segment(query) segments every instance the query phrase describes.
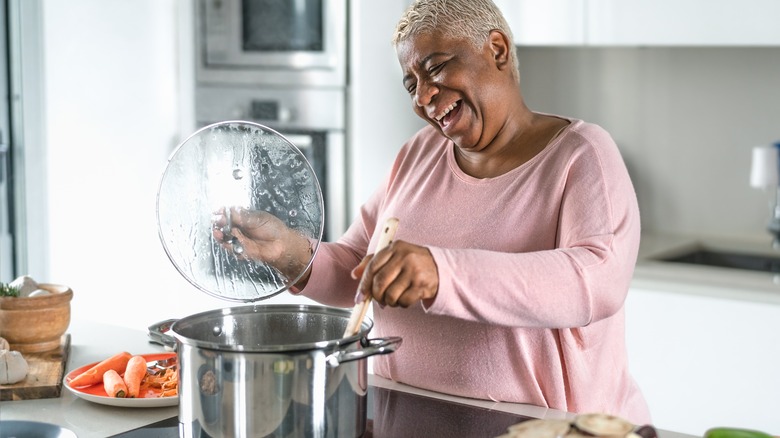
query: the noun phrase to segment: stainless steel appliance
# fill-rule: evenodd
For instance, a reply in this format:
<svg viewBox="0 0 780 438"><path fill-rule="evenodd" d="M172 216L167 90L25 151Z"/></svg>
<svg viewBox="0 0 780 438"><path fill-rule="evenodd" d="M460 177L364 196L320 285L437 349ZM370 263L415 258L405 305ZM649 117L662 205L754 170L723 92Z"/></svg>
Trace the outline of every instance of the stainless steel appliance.
<svg viewBox="0 0 780 438"><path fill-rule="evenodd" d="M198 0L199 4L195 11L198 43L197 59L197 79L202 82L219 83L267 84L301 86L344 86L346 74L347 38L347 0Z"/></svg>
<svg viewBox="0 0 780 438"><path fill-rule="evenodd" d="M402 344L399 337L367 339L373 324L370 319L365 320L356 336L342 337L350 318L349 310L318 306L278 305L256 306L252 305L215 310L189 316L174 322L164 321L149 328L151 339L173 348L177 351L179 367L179 420L183 437L333 437L362 437L366 426L367 358L374 355L392 353Z"/></svg>
<svg viewBox="0 0 780 438"><path fill-rule="evenodd" d="M192 0L196 3L195 14L196 67L195 84L195 119L199 126L229 120L247 120L270 127L286 137L305 154L315 171L322 189L325 208L325 229L323 240L336 240L347 228L346 162L347 148L345 135L347 74L347 0Z"/></svg>

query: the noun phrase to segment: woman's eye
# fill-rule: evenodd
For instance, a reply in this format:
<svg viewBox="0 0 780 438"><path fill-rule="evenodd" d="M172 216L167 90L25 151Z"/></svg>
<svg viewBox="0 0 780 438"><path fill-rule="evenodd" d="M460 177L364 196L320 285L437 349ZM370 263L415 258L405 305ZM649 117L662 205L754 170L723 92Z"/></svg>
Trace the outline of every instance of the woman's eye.
<svg viewBox="0 0 780 438"><path fill-rule="evenodd" d="M414 95L416 91L416 86L414 85L407 87L407 90L410 95Z"/></svg>
<svg viewBox="0 0 780 438"><path fill-rule="evenodd" d="M444 64L445 63L440 63L442 64L437 64L429 68L428 72L430 73L428 74L435 74L439 72L443 68Z"/></svg>

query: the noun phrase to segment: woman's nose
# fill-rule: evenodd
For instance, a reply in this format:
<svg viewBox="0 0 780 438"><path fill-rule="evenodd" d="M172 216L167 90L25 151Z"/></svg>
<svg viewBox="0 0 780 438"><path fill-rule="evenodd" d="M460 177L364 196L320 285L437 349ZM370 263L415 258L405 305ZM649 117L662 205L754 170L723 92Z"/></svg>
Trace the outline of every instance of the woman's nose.
<svg viewBox="0 0 780 438"><path fill-rule="evenodd" d="M419 83L416 90L415 97L415 104L421 107L430 104L434 96L438 93L438 89L435 85L426 83Z"/></svg>

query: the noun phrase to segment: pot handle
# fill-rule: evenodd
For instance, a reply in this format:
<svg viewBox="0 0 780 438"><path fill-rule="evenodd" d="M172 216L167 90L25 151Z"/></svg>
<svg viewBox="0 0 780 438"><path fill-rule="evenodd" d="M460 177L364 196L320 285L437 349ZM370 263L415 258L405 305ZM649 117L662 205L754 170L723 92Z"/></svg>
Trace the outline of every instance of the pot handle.
<svg viewBox="0 0 780 438"><path fill-rule="evenodd" d="M166 333L171 330L172 325L179 319L170 319L161 321L151 325L148 328L148 333L149 341L155 343L162 345L168 350L172 351L176 351L176 341L174 337L166 334Z"/></svg>
<svg viewBox="0 0 780 438"><path fill-rule="evenodd" d="M361 349L345 351L338 351L328 355L326 359L327 363L330 367L335 367L343 363L362 359L379 354L388 354L393 352L399 347L402 342L402 337L389 337L387 338L382 338L370 339L366 341L364 347Z"/></svg>

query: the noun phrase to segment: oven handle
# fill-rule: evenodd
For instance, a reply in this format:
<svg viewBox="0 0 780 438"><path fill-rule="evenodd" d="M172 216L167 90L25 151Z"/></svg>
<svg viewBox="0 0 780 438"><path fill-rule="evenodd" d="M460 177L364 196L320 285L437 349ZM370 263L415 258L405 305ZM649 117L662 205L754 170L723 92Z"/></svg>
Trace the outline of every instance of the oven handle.
<svg viewBox="0 0 780 438"><path fill-rule="evenodd" d="M287 135L282 132L281 134L294 145L299 149L303 150L306 149L311 149L313 145L313 137L308 135L296 134Z"/></svg>

